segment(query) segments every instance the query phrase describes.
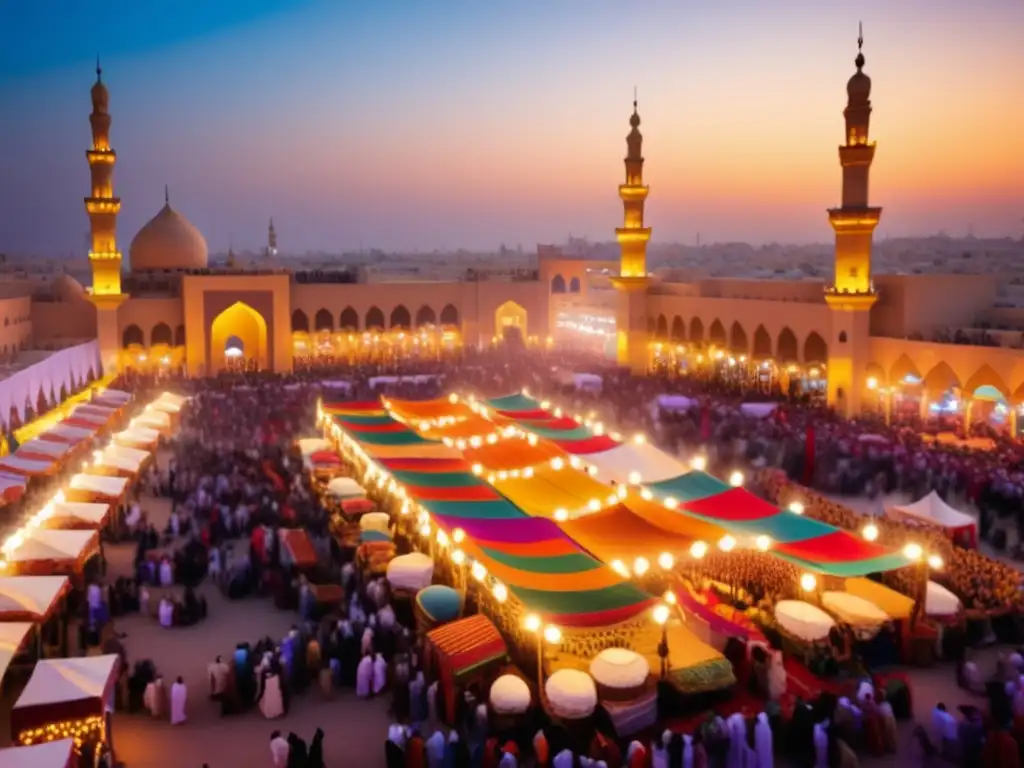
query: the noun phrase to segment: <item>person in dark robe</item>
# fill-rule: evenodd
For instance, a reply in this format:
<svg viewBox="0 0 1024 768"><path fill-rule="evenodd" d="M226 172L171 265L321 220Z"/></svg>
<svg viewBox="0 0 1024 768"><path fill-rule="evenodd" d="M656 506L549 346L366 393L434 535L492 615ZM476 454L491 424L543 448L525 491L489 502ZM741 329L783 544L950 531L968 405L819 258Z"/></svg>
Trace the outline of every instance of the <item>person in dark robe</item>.
<svg viewBox="0 0 1024 768"><path fill-rule="evenodd" d="M673 733L668 745L668 753L669 765L673 768L677 766L682 767L683 763L684 741L681 734L677 733Z"/></svg>
<svg viewBox="0 0 1024 768"><path fill-rule="evenodd" d="M982 715L979 709L971 705L961 705L960 709L964 717L958 727L958 736L961 765L965 768L979 768L983 765L981 758L985 735Z"/></svg>
<svg viewBox="0 0 1024 768"><path fill-rule="evenodd" d="M308 752L306 743L292 731L287 738L290 748L288 762L287 764L288 768L307 768Z"/></svg>
<svg viewBox="0 0 1024 768"><path fill-rule="evenodd" d="M426 754L425 741L418 731L414 729L411 733L406 745L405 752L404 768L424 768L426 765Z"/></svg>
<svg viewBox="0 0 1024 768"><path fill-rule="evenodd" d="M390 738L385 741L385 748L386 768L405 768L405 754L403 748Z"/></svg>
<svg viewBox="0 0 1024 768"><path fill-rule="evenodd" d="M787 746L788 755L796 765L801 766L813 765L815 761L815 752L813 743L814 719L812 709L802 701L798 701L794 709L788 731Z"/></svg>
<svg viewBox="0 0 1024 768"><path fill-rule="evenodd" d="M317 728L311 741L306 764L306 768L325 768L323 753L323 744L324 732L321 728Z"/></svg>
<svg viewBox="0 0 1024 768"><path fill-rule="evenodd" d="M349 628L343 630L342 638L340 643L341 677L342 686L355 687L357 667L361 658L360 643L359 637Z"/></svg>
<svg viewBox="0 0 1024 768"><path fill-rule="evenodd" d="M1005 728L997 727L988 732L981 754L981 764L988 768L1020 768L1020 757L1017 743L1009 732Z"/></svg>

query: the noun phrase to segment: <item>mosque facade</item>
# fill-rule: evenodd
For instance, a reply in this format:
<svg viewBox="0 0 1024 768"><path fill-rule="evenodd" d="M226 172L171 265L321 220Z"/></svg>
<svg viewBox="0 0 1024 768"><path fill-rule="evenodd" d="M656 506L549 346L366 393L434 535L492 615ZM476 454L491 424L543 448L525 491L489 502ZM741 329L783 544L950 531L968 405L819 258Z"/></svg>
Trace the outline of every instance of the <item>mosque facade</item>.
<svg viewBox="0 0 1024 768"><path fill-rule="evenodd" d="M589 348L639 375L658 365L733 368L822 390L832 405L851 415L876 407L890 412L911 402L923 412L953 401L959 407L1001 408L1013 422L1024 396L1024 352L1007 347L980 347L908 340L937 327L970 327L994 306L995 277L982 275L873 275L872 237L883 211L869 200L869 174L877 147L870 135L871 81L865 72L861 38L853 75L848 82L843 139L838 149L842 204L826 213L835 232L835 272L832 284L810 281L715 279L681 281L648 272L646 250L653 231L644 220L644 205L650 190L643 180L641 120L635 99L626 143L625 176L617 191L623 205L623 222L614 232L621 250L618 262L567 258L555 247L539 246L536 279L468 279L443 282L356 283L326 272L306 276L280 269L210 269L205 237L165 198L165 205L131 240L127 271L117 244L116 223L121 204L114 191L115 152L110 140L109 96L99 68L91 93L93 146L87 152L92 186L84 205L90 221L92 285L88 290L65 290L58 305L33 310L37 339L69 325L95 329L105 370L181 365L192 375L212 374L238 363L286 372L308 358L326 355L353 361L393 356L442 358L460 345L515 344ZM266 253L277 252L277 236L271 220Z"/></svg>

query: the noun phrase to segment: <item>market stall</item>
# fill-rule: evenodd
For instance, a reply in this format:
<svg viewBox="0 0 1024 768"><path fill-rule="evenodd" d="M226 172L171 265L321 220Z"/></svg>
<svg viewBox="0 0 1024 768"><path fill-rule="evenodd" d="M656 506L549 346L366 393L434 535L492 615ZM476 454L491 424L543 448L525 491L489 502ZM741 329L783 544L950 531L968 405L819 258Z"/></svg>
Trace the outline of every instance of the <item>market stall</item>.
<svg viewBox="0 0 1024 768"><path fill-rule="evenodd" d="M392 588L396 590L406 590L414 593L429 586L433 578L434 562L428 555L417 552L413 552L393 558L387 566L387 579Z"/></svg>
<svg viewBox="0 0 1024 768"><path fill-rule="evenodd" d="M13 503L22 497L26 488L27 480L24 476L8 474L0 472L0 506Z"/></svg>
<svg viewBox="0 0 1024 768"><path fill-rule="evenodd" d="M328 484L327 489L327 493L334 498L343 500L348 499L366 497L366 490L354 479L350 477L338 477L331 480Z"/></svg>
<svg viewBox="0 0 1024 768"><path fill-rule="evenodd" d="M135 397L132 393L122 390L112 389L108 388L103 390L93 400L107 400L113 403L123 406L130 402Z"/></svg>
<svg viewBox="0 0 1024 768"><path fill-rule="evenodd" d="M10 573L18 575L47 576L58 575L81 575L86 562L99 551L98 532L89 530L68 530L38 528L14 535L22 537L16 546L8 546L4 552Z"/></svg>
<svg viewBox="0 0 1024 768"><path fill-rule="evenodd" d="M619 737L624 737L652 727L657 720L658 714L656 686L650 683L650 666L646 658L635 652L624 648L607 648L599 653L589 664L590 675L596 685L598 698L607 713Z"/></svg>
<svg viewBox="0 0 1024 768"><path fill-rule="evenodd" d="M819 608L806 602L794 600L784 600L778 602L775 607L775 619L784 631L798 640L810 643L821 641L828 637L830 630L835 626L835 622L829 615Z"/></svg>
<svg viewBox="0 0 1024 768"><path fill-rule="evenodd" d="M935 491L931 491L928 495L913 503L889 508L888 513L890 517L905 523L924 525L941 529L953 542L972 548L977 548L977 522L975 518L948 505Z"/></svg>
<svg viewBox="0 0 1024 768"><path fill-rule="evenodd" d="M23 458L16 455L10 455L0 459L0 472L17 475L29 478L45 476L56 470L57 462L53 459L33 459Z"/></svg>
<svg viewBox="0 0 1024 768"><path fill-rule="evenodd" d="M39 439L49 441L65 443L76 445L81 442L93 438L97 430L92 428L76 426L70 424L65 421L58 424L39 435Z"/></svg>
<svg viewBox="0 0 1024 768"><path fill-rule="evenodd" d="M120 503L128 487L129 480L123 477L88 474L75 474L70 481L66 495L69 501L96 502L103 502L113 505Z"/></svg>
<svg viewBox="0 0 1024 768"><path fill-rule="evenodd" d="M927 616L939 618L948 618L956 616L962 610L962 604L958 597L945 587L933 581L928 581L926 588L925 611Z"/></svg>
<svg viewBox="0 0 1024 768"><path fill-rule="evenodd" d="M40 438L36 438L26 442L18 448L14 455L31 460L45 461L49 462L63 460L72 450L71 444L58 442Z"/></svg>
<svg viewBox="0 0 1024 768"><path fill-rule="evenodd" d="M76 427L98 431L108 426L109 416L107 416L88 411L81 410L89 406L79 406L73 410L67 419L63 422Z"/></svg>
<svg viewBox="0 0 1024 768"><path fill-rule="evenodd" d="M121 445L111 444L101 451L94 454L94 460L91 472L104 475L115 475L127 477L135 477L144 469L153 456L150 452Z"/></svg>
<svg viewBox="0 0 1024 768"><path fill-rule="evenodd" d="M72 738L23 746L12 747L0 749L0 768L75 768L78 764L75 752L75 743Z"/></svg>
<svg viewBox="0 0 1024 768"><path fill-rule="evenodd" d="M160 434L158 431L140 426L133 426L126 430L118 433L113 436L112 441L114 444L137 449L149 451L155 450L160 440Z"/></svg>
<svg viewBox="0 0 1024 768"><path fill-rule="evenodd" d="M119 656L115 654L54 659L48 659L38 662L29 681L11 711L11 733L14 740L23 745L73 738L79 751L87 744L99 742L111 746L111 716L114 706L114 693L119 671Z"/></svg>
<svg viewBox="0 0 1024 768"><path fill-rule="evenodd" d="M318 563L317 553L307 532L303 529L287 529L281 528L278 532L283 561L287 565L291 565L301 570L307 570L315 567Z"/></svg>
<svg viewBox="0 0 1024 768"><path fill-rule="evenodd" d="M33 629L33 624L29 622L13 622L9 623L0 623L0 682L1 684L11 663L24 647L26 640Z"/></svg>
<svg viewBox="0 0 1024 768"><path fill-rule="evenodd" d="M448 623L427 633L424 651L424 663L430 677L439 679L441 687L444 719L450 726L455 724L457 700L465 686L477 681L482 689L487 689L508 659L508 649L499 631L487 617L480 613L469 617Z"/></svg>
<svg viewBox="0 0 1024 768"><path fill-rule="evenodd" d="M98 404L94 401L90 403L78 406L73 412L74 415L94 417L97 421L101 420L104 425L109 424L117 414L119 409L115 407Z"/></svg>
<svg viewBox="0 0 1024 768"><path fill-rule="evenodd" d="M153 430L165 435L170 433L172 429L172 424L169 414L149 406L146 410L132 421L130 426Z"/></svg>
<svg viewBox="0 0 1024 768"><path fill-rule="evenodd" d="M52 501L47 506L48 513L42 523L44 527L69 530L95 530L102 529L108 521L111 509L109 504L99 502Z"/></svg>
<svg viewBox="0 0 1024 768"><path fill-rule="evenodd" d="M824 591L821 596L821 602L824 609L833 616L850 627L859 639L868 639L876 635L882 626L890 620L890 616L872 602L847 592L833 591Z"/></svg>
<svg viewBox="0 0 1024 768"><path fill-rule="evenodd" d="M70 586L69 579L65 576L2 576L0 580L0 622L31 622L40 624L46 621L54 612Z"/></svg>

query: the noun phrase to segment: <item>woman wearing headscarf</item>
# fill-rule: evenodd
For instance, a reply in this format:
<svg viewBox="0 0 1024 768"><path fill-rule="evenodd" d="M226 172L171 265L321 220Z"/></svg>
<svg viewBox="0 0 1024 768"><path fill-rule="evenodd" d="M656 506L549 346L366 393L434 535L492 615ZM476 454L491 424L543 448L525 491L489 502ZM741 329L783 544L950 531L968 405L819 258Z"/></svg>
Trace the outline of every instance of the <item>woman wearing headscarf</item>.
<svg viewBox="0 0 1024 768"><path fill-rule="evenodd" d="M829 761L829 750L828 721L823 721L814 725L813 734L814 756L814 768L830 768Z"/></svg>
<svg viewBox="0 0 1024 768"><path fill-rule="evenodd" d="M669 768L669 757L668 748L672 740L672 732L669 730L665 730L662 735L661 739L652 743L651 754L651 758L652 768Z"/></svg>
<svg viewBox="0 0 1024 768"><path fill-rule="evenodd" d="M742 714L736 713L728 718L727 723L729 743L726 760L726 768L745 768L746 740L746 729L745 720Z"/></svg>
<svg viewBox="0 0 1024 768"><path fill-rule="evenodd" d="M405 764L405 730L401 725L393 724L388 731L388 738L385 743L386 768L404 768Z"/></svg>
<svg viewBox="0 0 1024 768"><path fill-rule="evenodd" d="M427 761L430 768L442 768L445 749L445 735L439 728L427 739L426 748Z"/></svg>
<svg viewBox="0 0 1024 768"><path fill-rule="evenodd" d="M293 732L290 732L287 740L290 748L287 766L290 768L306 768L308 759L308 752L306 743Z"/></svg>
<svg viewBox="0 0 1024 768"><path fill-rule="evenodd" d="M424 739L414 727L406 744L405 751L405 759L404 768L425 768L427 759Z"/></svg>
<svg viewBox="0 0 1024 768"><path fill-rule="evenodd" d="M639 741L633 740L628 746L626 758L626 768L646 768L647 764L647 753L643 744Z"/></svg>
<svg viewBox="0 0 1024 768"><path fill-rule="evenodd" d="M457 731L453 730L449 733L448 741L445 748L443 763L443 768L469 768L469 755L465 744L459 737Z"/></svg>

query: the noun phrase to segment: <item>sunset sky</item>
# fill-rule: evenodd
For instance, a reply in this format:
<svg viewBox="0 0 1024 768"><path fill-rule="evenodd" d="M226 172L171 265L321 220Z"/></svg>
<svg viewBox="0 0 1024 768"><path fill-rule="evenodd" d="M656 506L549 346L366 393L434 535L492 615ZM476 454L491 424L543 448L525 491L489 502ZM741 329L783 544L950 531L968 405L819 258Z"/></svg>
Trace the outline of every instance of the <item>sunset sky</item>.
<svg viewBox="0 0 1024 768"><path fill-rule="evenodd" d="M617 196L634 85L638 87L650 195L647 218L657 240L811 242L832 238L824 210L838 201L845 82L854 71L858 19L864 19L866 72L874 79L872 133L879 147L872 173L872 202L884 207L880 236L935 233L1021 236L1024 207L1024 4L1019 0L864 0L858 3L744 0L716 3L592 0L444 1L152 0L6 2L0 16L0 81L3 211L0 221L0 251L61 255L85 252L89 94L97 52L111 93L112 142L119 155L114 187L123 200L118 239L124 252L138 228L161 208L165 182L173 205L201 229L213 251L262 247L268 217L274 216L283 250L494 248L564 240L568 234L610 240L622 214Z"/></svg>

